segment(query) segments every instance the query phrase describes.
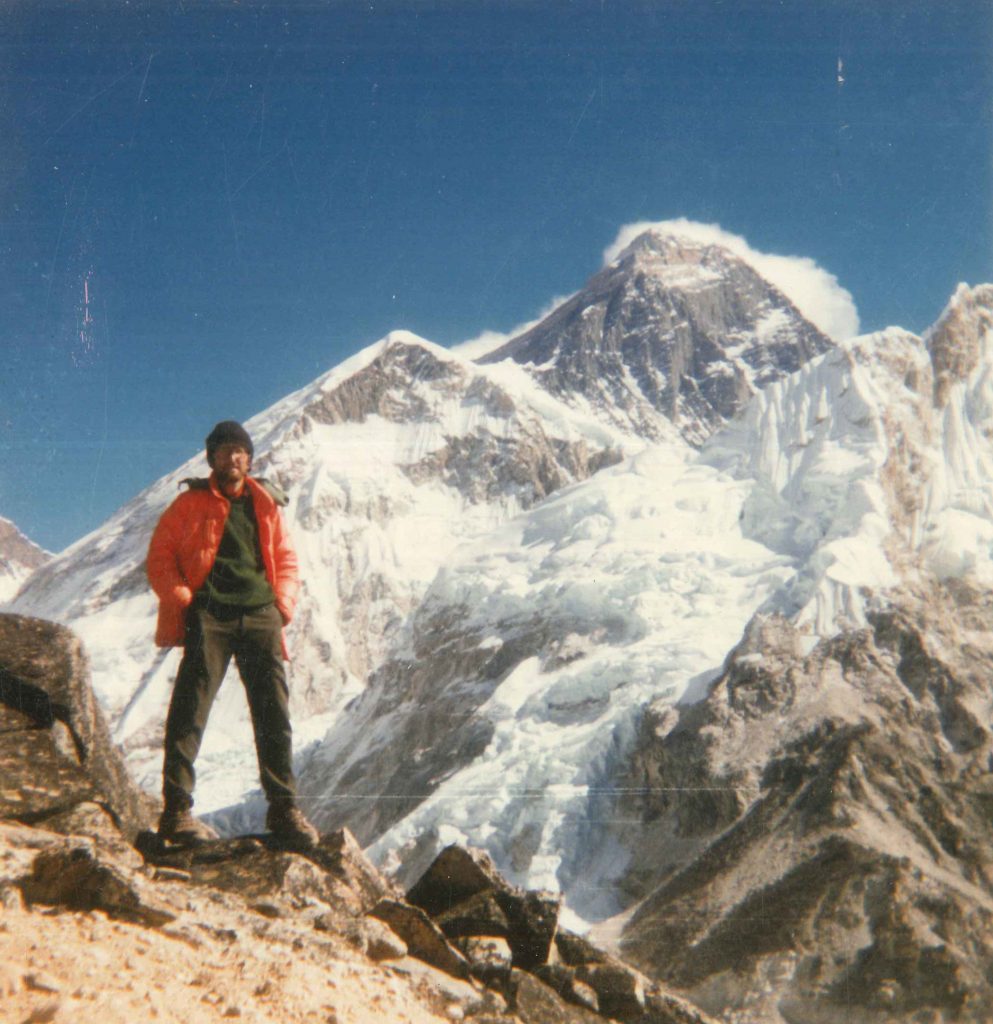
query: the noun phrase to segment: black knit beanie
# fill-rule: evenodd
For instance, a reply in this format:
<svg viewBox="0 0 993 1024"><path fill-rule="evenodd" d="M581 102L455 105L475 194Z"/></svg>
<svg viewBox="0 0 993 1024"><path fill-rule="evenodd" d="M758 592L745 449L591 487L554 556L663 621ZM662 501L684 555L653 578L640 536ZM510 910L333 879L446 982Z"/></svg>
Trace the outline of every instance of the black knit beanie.
<svg viewBox="0 0 993 1024"><path fill-rule="evenodd" d="M220 422L215 426L207 437L205 442L207 457L209 462L214 451L223 444L238 444L244 446L250 457L254 457L254 446L248 433L238 422L229 420Z"/></svg>

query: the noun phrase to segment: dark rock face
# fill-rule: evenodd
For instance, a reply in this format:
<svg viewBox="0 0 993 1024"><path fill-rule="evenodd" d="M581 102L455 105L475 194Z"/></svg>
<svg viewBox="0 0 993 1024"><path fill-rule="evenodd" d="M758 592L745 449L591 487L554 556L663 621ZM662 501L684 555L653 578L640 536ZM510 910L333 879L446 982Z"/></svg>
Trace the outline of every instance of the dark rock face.
<svg viewBox="0 0 993 1024"><path fill-rule="evenodd" d="M494 894L497 888L505 886L490 856L482 850L468 850L453 845L442 850L424 873L407 893L408 900L434 916L444 915L468 904L477 897ZM478 932L475 934L503 934L500 932Z"/></svg>
<svg viewBox="0 0 993 1024"><path fill-rule="evenodd" d="M660 438L656 412L670 419L690 444L701 444L719 425L736 413L755 390L798 369L807 360L831 347L831 341L802 317L792 304L750 267L722 248L649 232L639 237L615 262L593 277L584 289L540 323L481 361L493 362L508 358L534 367L534 376L555 395L583 395L597 406L615 409L642 436Z"/></svg>
<svg viewBox="0 0 993 1024"><path fill-rule="evenodd" d="M397 343L387 347L384 354L336 388L304 408L303 414L318 423L362 422L373 414L395 423L427 419L428 407L410 387L412 381L421 382L436 390L446 391L456 396L466 385L464 372L454 365L442 362L422 347Z"/></svg>
<svg viewBox="0 0 993 1024"><path fill-rule="evenodd" d="M132 837L149 823L153 812L153 803L132 784L121 755L113 743L90 686L86 658L79 640L67 629L41 620L4 614L0 618L0 778L0 817L29 824L55 828L72 809L84 804L100 806L126 836Z"/></svg>
<svg viewBox="0 0 993 1024"><path fill-rule="evenodd" d="M591 452L585 442L568 442L547 438L542 431L534 430L508 438L498 438L488 434L450 439L447 445L403 469L415 484L436 478L457 489L472 502L488 501L509 493L521 495L523 505L534 504L572 481L585 479L606 466L615 464L621 460L621 454L611 448Z"/></svg>
<svg viewBox="0 0 993 1024"><path fill-rule="evenodd" d="M435 479L457 489L472 503L491 501L514 493L525 508L570 482L585 479L603 467L620 461L621 454L609 448L591 450L584 441L569 442L548 436L538 421L524 416L511 395L488 380L471 377L461 366L441 359L419 345L394 340L369 365L302 409L299 430L305 433L315 423L363 422L372 415L395 423L430 423L438 418L421 391L459 403L466 410L480 410L487 418L513 425L502 437L481 426L476 432L446 438L446 444L402 469L416 485ZM255 468L260 471L268 463L263 456Z"/></svg>
<svg viewBox="0 0 993 1024"><path fill-rule="evenodd" d="M776 618L754 623L705 701L668 716L645 712L639 743L620 788L628 793L617 808L642 820L641 845L626 881L633 896L645 895L623 933L622 952L645 971L691 994L705 1010L745 1013L744 1020L767 1019L774 1012L798 1024L821 1022L836 1014L850 1020L987 1020L993 994L988 965L993 962L993 781L988 714L993 645L983 596L973 591L933 589L873 615L870 627L822 641L806 655L792 626Z"/></svg>

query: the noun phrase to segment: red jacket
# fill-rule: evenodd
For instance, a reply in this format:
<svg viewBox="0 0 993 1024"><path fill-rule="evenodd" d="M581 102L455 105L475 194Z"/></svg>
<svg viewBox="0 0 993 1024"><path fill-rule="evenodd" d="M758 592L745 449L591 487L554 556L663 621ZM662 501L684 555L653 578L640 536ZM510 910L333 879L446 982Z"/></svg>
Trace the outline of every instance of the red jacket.
<svg viewBox="0 0 993 1024"><path fill-rule="evenodd" d="M155 644L163 647L183 645L186 610L192 602L194 594L204 583L213 565L223 534L230 506L219 490L212 473L208 487L192 488L181 493L162 515L152 536L147 557L147 575L152 588L160 599ZM277 606L286 624L291 620L299 589L297 558L275 500L260 483L248 476L245 482L252 495L265 574L275 593ZM286 657L285 639L282 651Z"/></svg>

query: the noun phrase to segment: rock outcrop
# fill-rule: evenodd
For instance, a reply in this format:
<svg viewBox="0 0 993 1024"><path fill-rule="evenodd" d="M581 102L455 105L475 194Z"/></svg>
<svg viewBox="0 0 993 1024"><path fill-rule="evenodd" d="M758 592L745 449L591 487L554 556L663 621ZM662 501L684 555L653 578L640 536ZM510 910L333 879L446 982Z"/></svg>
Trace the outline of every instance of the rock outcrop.
<svg viewBox="0 0 993 1024"><path fill-rule="evenodd" d="M993 960L993 748L989 726L989 681L993 667L989 593L958 585L902 595L904 600L872 614L870 626L823 640L806 654L803 636L784 618L756 619L705 701L690 707L647 709L627 772L615 780L622 798L601 812L639 823L625 884L640 903L624 927L621 950L649 974L689 992L700 1006L734 1020L807 1022L987 1021L993 997L989 968Z"/></svg>
<svg viewBox="0 0 993 1024"><path fill-rule="evenodd" d="M605 1018L630 1024L704 1024L709 1018L691 1004L579 936L558 926L559 899L552 894L521 890L506 883L485 852L452 846L443 850L407 894L407 901L433 920L444 937L457 946L463 955L454 961L456 975L467 973L500 992L519 1019L529 1024L592 1024Z"/></svg>
<svg viewBox="0 0 993 1024"><path fill-rule="evenodd" d="M131 839L148 823L153 802L132 783L119 750L113 745L102 713L90 688L88 662L80 642L70 630L41 620L5 614L0 617L0 759L0 816L27 824L98 835L105 831L103 821L110 822L111 830Z"/></svg>

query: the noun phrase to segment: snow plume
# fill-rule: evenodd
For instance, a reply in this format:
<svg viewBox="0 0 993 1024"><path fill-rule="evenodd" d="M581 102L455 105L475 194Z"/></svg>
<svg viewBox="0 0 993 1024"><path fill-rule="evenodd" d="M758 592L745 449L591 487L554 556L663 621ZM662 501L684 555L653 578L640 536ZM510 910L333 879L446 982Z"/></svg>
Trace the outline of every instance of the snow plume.
<svg viewBox="0 0 993 1024"><path fill-rule="evenodd" d="M743 237L730 233L716 224L705 224L682 218L659 222L642 221L622 226L614 242L604 252L604 264L610 264L639 236L649 231L680 236L702 244L719 245L751 265L760 275L786 295L807 319L834 340L839 341L853 337L859 333L859 317L851 294L840 285L836 277L819 266L810 258L761 253L753 249Z"/></svg>

